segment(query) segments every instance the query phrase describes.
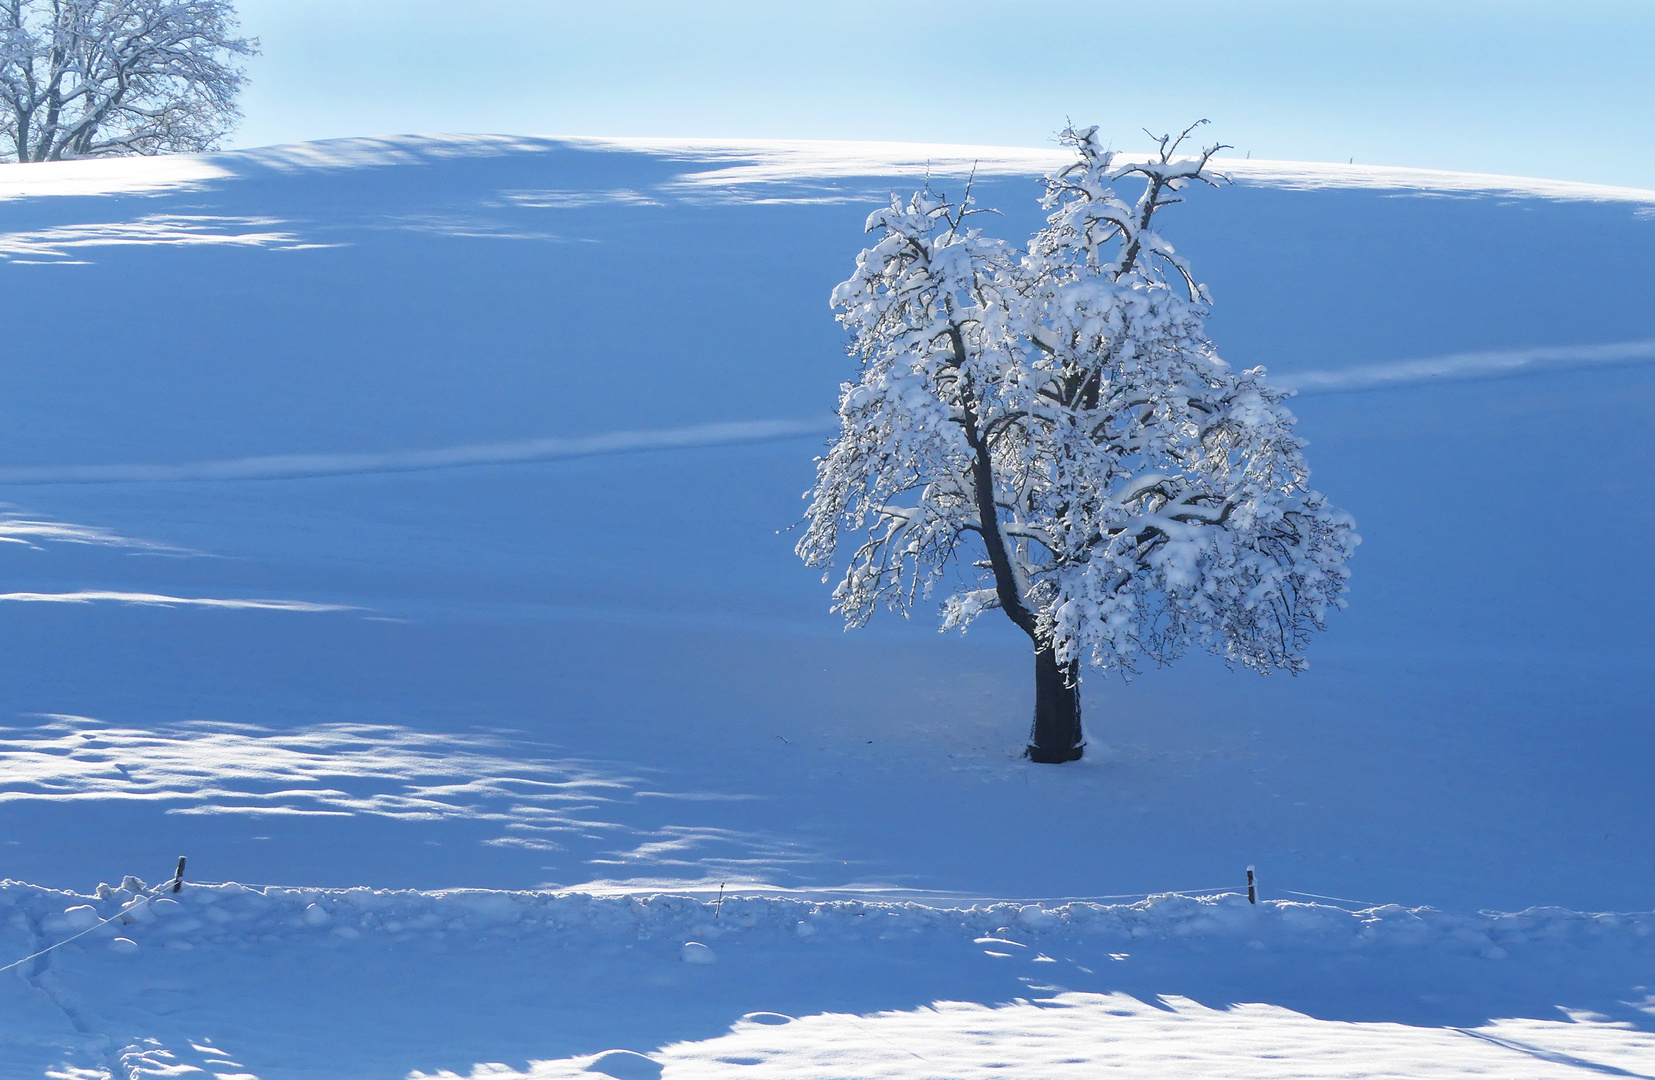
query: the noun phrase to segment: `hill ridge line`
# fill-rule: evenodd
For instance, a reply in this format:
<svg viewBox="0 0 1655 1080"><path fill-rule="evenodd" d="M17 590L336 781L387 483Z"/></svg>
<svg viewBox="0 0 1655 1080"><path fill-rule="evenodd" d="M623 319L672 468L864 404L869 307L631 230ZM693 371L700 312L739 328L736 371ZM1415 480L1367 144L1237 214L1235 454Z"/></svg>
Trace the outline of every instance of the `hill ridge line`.
<svg viewBox="0 0 1655 1080"><path fill-rule="evenodd" d="M829 178L985 174L1038 176L1071 159L1059 148L864 140L741 139L605 136L410 133L315 140L195 154L100 158L38 163L0 163L0 200L60 195L153 194L169 190L195 190L208 183L244 177L247 168L289 173L378 167L562 149L650 154L714 168L685 173L678 182L691 187L717 187ZM1409 191L1450 196L1500 195L1566 201L1613 201L1655 206L1655 190L1594 182L1409 166L1216 157L1214 166L1237 182L1299 190L1348 188ZM1124 159L1142 157L1142 151L1122 149Z"/></svg>

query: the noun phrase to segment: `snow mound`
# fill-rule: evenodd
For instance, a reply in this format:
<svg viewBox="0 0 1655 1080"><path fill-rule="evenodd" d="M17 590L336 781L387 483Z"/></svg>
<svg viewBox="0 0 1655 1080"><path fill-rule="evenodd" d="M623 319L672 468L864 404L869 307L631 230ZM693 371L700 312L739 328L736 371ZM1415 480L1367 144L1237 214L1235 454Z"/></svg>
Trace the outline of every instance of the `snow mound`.
<svg viewBox="0 0 1655 1080"><path fill-rule="evenodd" d="M0 919L35 919L47 933L83 928L98 919L120 916L101 936L230 946L250 935L303 940L325 929L399 941L487 931L531 939L681 940L686 963L712 964L714 950L700 939L791 937L824 946L849 941L917 942L936 938L1022 948L1085 940L1116 942L1192 938L1239 941L1255 948L1353 950L1400 946L1503 959L1513 950L1584 940L1620 940L1629 948L1655 943L1655 913L1586 913L1548 906L1511 913L1456 914L1427 907L1388 905L1354 910L1316 903L1274 900L1250 904L1244 894L1156 895L1128 905L1073 902L1051 907L1006 902L951 908L910 902L824 901L774 896L728 896L718 903L676 894L598 896L576 892L471 890L437 891L190 885L178 894L133 904L147 895L120 887L89 898L10 881L0 884Z"/></svg>

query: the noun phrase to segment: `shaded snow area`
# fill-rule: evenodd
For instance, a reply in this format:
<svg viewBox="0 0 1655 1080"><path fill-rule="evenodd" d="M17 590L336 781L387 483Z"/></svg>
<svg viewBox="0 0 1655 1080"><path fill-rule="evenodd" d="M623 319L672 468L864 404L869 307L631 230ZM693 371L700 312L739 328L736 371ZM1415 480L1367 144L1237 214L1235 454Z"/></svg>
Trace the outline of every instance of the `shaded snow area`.
<svg viewBox="0 0 1655 1080"><path fill-rule="evenodd" d="M1298 903L1249 904L1244 896L1152 897L1130 906L988 904L965 910L920 905L762 898L620 897L492 891L418 892L252 888L231 884L137 898L129 887L86 897L11 884L0 891L0 938L12 949L112 920L0 983L0 1005L22 1035L8 1049L22 1056L1 1077L448 1077L836 1077L1496 1076L1500 1077L1643 1076L1655 1054L1655 996L1640 984L1605 994L1603 981L1630 979L1655 958L1655 915L1589 916L1558 909L1466 916L1392 906L1356 911Z"/></svg>
<svg viewBox="0 0 1655 1080"><path fill-rule="evenodd" d="M848 361L826 297L851 271L868 211L926 181L1002 209L989 231L1027 237L1051 149L474 137L350 140L207 156L0 167L0 432L0 879L0 938L0 967L87 932L0 974L0 1078L350 1080L411 1077L1439 1077L1655 1076L1655 915L1655 891L1655 733L1648 710L1655 480L1655 192L1399 169L1230 161L1235 184L1194 192L1160 224L1216 296L1210 331L1225 358L1290 385L1315 485L1358 522L1350 605L1310 647L1308 674L1260 679L1207 659L1083 682L1087 757L1060 768L1021 761L1033 696L1027 641L989 618L961 638L891 617L846 635L791 546ZM183 891L139 895L96 883L167 876L188 855ZM1261 903L1238 896L1249 864L1260 870Z"/></svg>

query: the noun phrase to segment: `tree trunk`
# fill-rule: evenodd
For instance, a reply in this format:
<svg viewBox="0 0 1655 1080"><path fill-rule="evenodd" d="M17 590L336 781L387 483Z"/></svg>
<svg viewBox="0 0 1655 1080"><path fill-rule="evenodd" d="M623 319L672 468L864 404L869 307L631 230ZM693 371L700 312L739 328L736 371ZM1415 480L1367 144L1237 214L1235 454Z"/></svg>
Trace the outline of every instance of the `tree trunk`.
<svg viewBox="0 0 1655 1080"><path fill-rule="evenodd" d="M1060 664L1052 647L1046 644L1036 648L1036 699L1031 741L1024 753L1035 763L1061 763L1081 759L1083 751L1077 663Z"/></svg>

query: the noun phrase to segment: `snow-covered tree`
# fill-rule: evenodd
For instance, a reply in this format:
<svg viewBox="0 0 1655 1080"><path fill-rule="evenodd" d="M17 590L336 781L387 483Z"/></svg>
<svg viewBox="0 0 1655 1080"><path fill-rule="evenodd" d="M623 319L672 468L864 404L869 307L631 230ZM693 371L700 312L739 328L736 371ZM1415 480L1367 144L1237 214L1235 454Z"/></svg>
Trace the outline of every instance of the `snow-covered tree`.
<svg viewBox="0 0 1655 1080"><path fill-rule="evenodd" d="M0 145L21 162L127 154L152 154L212 149L240 117L235 99L246 78L238 60L257 53L257 41L235 36L237 21L231 0L0 0Z"/></svg>
<svg viewBox="0 0 1655 1080"><path fill-rule="evenodd" d="M1095 128L1062 133L1078 160L1046 179L1046 224L1023 250L980 233L970 193L954 203L928 189L871 214L867 229L877 237L832 298L862 372L840 390L841 434L819 464L799 554L809 565L830 567L844 535L858 541L833 598L850 627L864 624L879 604L904 612L945 585L942 628L964 628L981 613L998 608L1033 641L1037 697L1028 756L1059 763L1082 755L1079 686L1082 665L1129 674L1141 658L1166 663L1197 644L1252 670L1300 672L1308 636L1342 600L1357 538L1349 518L1312 489L1284 389L1267 383L1263 367L1237 372L1221 359L1203 330L1211 299L1186 262L1150 226L1187 184L1214 181L1211 146L1193 158L1178 155L1193 126L1146 160L1121 159L1100 144ZM1111 186L1124 178L1143 186L1136 200L1124 201Z"/></svg>

